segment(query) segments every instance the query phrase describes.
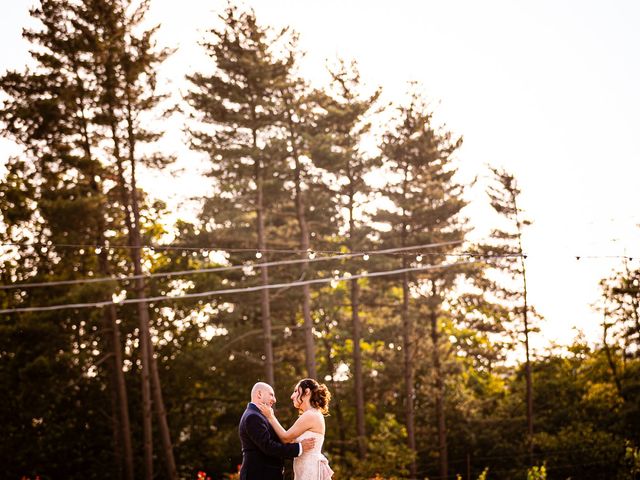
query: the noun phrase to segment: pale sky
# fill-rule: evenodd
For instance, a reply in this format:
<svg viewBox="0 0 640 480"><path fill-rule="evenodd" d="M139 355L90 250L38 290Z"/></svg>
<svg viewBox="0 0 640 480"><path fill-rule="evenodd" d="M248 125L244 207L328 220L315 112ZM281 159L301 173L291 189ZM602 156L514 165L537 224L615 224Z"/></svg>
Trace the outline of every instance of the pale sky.
<svg viewBox="0 0 640 480"><path fill-rule="evenodd" d="M485 164L504 167L515 174L523 191L521 205L534 222L525 235L531 301L546 318L536 344L541 347L552 341L567 344L575 336L575 327L582 329L590 340L600 339L599 317L588 305L598 300L598 281L623 260L608 258L575 260L576 256L632 255L632 266L640 266L640 188L640 28L640 1L556 1L390 0L253 0L243 3L254 8L260 22L277 26L290 25L300 33L300 47L307 52L302 68L306 77L320 85L325 81L324 64L339 57L358 60L363 78L372 86L382 85L386 100L402 100L408 80L418 80L435 113L436 120L465 139L458 157L463 178L485 175ZM163 45L179 48L164 68L164 76L180 89L184 72L208 68L197 42L226 2L219 0L152 1L152 20L162 23L159 40ZM197 161L185 151L179 122L166 142L180 155L187 170L147 180L148 189L178 206L185 197L206 189L206 183L198 177ZM3 1L0 23L0 70L23 67L28 58L26 45L20 38L20 28L28 22L27 11L29 1ZM490 221L487 209L473 207L467 213L482 235ZM0 166L12 146L0 140ZM468 192L478 205L485 203L480 189Z"/></svg>

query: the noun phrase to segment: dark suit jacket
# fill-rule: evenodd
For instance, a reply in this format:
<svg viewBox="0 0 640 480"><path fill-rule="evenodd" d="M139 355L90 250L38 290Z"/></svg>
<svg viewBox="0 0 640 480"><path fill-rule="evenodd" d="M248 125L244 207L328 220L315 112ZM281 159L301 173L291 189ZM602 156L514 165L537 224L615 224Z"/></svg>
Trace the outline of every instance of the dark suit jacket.
<svg viewBox="0 0 640 480"><path fill-rule="evenodd" d="M279 439L268 421L254 404L249 403L240 421L239 428L239 434L242 447L243 459L240 475L240 480L282 480L284 473L284 458L293 458L299 455L299 443L283 444Z"/></svg>

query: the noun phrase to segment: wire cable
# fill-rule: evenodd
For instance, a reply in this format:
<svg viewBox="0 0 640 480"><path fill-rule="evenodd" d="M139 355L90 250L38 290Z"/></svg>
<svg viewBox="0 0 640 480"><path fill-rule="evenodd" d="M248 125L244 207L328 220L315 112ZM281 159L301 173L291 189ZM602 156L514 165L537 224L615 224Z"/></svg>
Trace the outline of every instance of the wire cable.
<svg viewBox="0 0 640 480"><path fill-rule="evenodd" d="M259 251L269 253L300 253L305 251L298 249L267 249L259 250L255 248L235 248L216 246L198 246L194 247L153 244L147 244L138 246L118 244L69 244L36 242L28 243L8 242L2 242L0 246L24 248L28 247L39 248L82 248L105 249L139 249L166 250L189 251L200 251L204 250L213 251L246 252L255 252ZM326 251L332 253L339 253L337 252Z"/></svg>
<svg viewBox="0 0 640 480"><path fill-rule="evenodd" d="M237 288L183 294L179 296L162 296L116 300L112 300L89 303L67 304L39 307L26 307L0 310L0 314L52 311L66 309L93 308L111 305L119 305L139 303L148 303L166 300L178 300L236 293L244 293L306 285L326 283L357 279L392 275L401 273L431 270L479 263L475 261L423 266L373 272L367 272L353 275L347 274L340 276L321 278L302 281Z"/></svg>
<svg viewBox="0 0 640 480"><path fill-rule="evenodd" d="M345 259L356 257L363 257L367 255L380 255L404 251L417 250L423 248L434 248L442 246L453 245L462 243L462 241L450 241L437 243L380 250L376 250L363 252L347 253L331 256L276 261L260 263L250 263L239 265L205 268L194 270L186 270L171 272L164 272L125 276L113 277L102 277L68 280L42 282L18 283L7 285L0 285L0 290L23 289L41 287L109 282L134 280L140 278L153 278L179 276L237 270L247 268L261 268L282 265L286 265Z"/></svg>

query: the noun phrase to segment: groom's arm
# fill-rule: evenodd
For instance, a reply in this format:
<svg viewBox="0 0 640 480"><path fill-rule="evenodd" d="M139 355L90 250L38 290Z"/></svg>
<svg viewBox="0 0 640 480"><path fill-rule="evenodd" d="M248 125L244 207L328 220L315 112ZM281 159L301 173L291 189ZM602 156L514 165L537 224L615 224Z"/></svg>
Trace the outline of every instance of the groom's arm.
<svg viewBox="0 0 640 480"><path fill-rule="evenodd" d="M283 444L274 440L270 433L266 422L257 415L249 415L246 419L246 432L251 439L262 452L268 455L283 458L293 458L299 456L302 452L302 448L301 443Z"/></svg>

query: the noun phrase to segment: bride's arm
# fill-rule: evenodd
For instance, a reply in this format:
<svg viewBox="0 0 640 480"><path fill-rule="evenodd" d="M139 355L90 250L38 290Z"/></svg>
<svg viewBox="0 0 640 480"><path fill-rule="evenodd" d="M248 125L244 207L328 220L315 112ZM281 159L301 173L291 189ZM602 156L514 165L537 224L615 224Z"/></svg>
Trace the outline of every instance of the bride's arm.
<svg viewBox="0 0 640 480"><path fill-rule="evenodd" d="M313 417L312 413L303 413L287 431L281 425L275 416L271 407L259 405L260 409L266 417L274 429L280 440L286 443L291 443L304 432L310 429L314 426Z"/></svg>

